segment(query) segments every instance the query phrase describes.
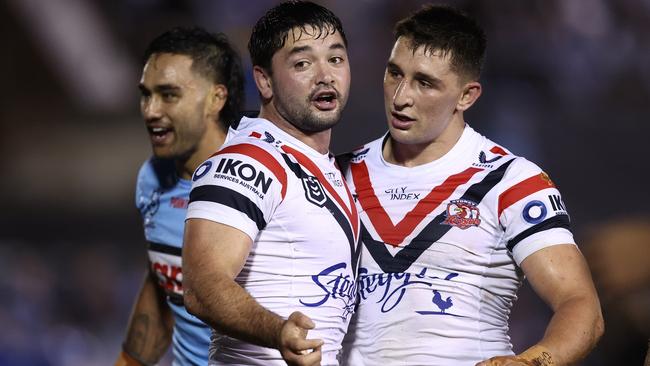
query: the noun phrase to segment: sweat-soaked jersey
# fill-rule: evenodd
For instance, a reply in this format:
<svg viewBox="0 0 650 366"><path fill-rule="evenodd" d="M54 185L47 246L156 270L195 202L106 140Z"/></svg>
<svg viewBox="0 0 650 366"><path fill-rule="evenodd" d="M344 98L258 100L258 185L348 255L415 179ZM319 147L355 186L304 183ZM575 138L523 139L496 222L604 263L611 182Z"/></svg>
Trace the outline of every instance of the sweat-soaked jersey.
<svg viewBox="0 0 650 366"><path fill-rule="evenodd" d="M307 338L322 338L325 343L322 347L322 365L338 365L337 358L355 300L355 277L358 254L359 220L352 197L332 156L319 153L264 119L243 118L236 130L229 131L230 139L217 154L204 163L195 171L187 218L201 218L231 226L247 234L253 241L252 248L242 270L234 280L240 285L265 308L285 318L295 311L301 311L314 321L315 329L309 331ZM285 365L278 350L257 346L220 334L216 329L209 360L215 365Z"/></svg>
<svg viewBox="0 0 650 366"><path fill-rule="evenodd" d="M569 229L569 217L559 192L548 176L534 164L517 156L466 126L462 135L450 152L435 161L415 167L404 167L385 162L382 153L383 138L374 141L353 152L346 178L357 201L361 224L362 250L358 281L359 303L346 343L349 365L471 365L497 355L513 354L508 332L508 315L524 276L518 266L526 257L545 247L560 244L575 244Z"/></svg>

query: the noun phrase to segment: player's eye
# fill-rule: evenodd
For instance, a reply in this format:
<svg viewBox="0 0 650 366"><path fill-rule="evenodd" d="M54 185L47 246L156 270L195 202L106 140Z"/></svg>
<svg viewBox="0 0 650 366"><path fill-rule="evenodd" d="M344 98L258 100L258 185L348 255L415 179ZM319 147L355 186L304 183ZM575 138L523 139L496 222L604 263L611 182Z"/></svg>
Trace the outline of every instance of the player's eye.
<svg viewBox="0 0 650 366"><path fill-rule="evenodd" d="M302 70L308 67L310 63L309 62L305 60L300 60L302 61L299 61L294 64L294 68L298 70Z"/></svg>
<svg viewBox="0 0 650 366"><path fill-rule="evenodd" d="M171 92L162 92L161 95L163 101L167 102L171 102L176 101L179 96L177 93Z"/></svg>
<svg viewBox="0 0 650 366"><path fill-rule="evenodd" d="M430 82L426 80L420 79L419 81L418 79L418 84L420 87L428 89L433 87L433 86Z"/></svg>
<svg viewBox="0 0 650 366"><path fill-rule="evenodd" d="M335 64L339 64L344 62L344 60L343 58L339 56L335 56L335 57L330 58L330 62Z"/></svg>

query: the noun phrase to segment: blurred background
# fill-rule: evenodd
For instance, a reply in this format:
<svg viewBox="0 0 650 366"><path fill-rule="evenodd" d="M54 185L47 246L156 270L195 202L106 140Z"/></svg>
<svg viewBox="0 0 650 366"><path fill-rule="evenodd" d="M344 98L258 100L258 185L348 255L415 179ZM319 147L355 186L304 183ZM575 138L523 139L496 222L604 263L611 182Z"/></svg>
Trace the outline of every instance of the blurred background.
<svg viewBox="0 0 650 366"><path fill-rule="evenodd" d="M157 0L8 0L0 2L0 80L0 164L4 170L0 193L4 208L0 212L0 365L111 365L120 349L130 309L146 267L145 243L134 201L134 185L139 167L151 151L139 110L138 83L142 66L141 55L150 40L174 25L198 25L228 34L251 70L246 46L252 24L277 1ZM605 337L584 365L641 365L650 335L650 213L648 140L650 108L650 0L515 0L485 1L447 1L477 18L488 34L488 57L482 80L484 94L466 115L466 120L478 131L544 167L559 187L571 214L576 239L589 260L603 303L607 329ZM340 125L334 129L332 151L345 152L385 132L382 90L383 70L392 45L392 25L425 2L410 0L318 0L341 17L347 34L353 76L351 96ZM525 284L511 316L511 338L517 352L540 338L551 313ZM248 71L247 108L257 109L257 94Z"/></svg>

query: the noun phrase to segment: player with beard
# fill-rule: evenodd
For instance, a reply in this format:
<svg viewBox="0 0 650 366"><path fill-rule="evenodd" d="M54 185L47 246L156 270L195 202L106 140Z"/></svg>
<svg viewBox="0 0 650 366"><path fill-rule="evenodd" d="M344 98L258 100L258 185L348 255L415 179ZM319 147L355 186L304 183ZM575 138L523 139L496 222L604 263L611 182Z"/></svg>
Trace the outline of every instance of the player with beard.
<svg viewBox="0 0 650 366"><path fill-rule="evenodd" d="M155 364L173 344L174 365L203 365L207 364L210 328L184 309L182 294L181 256L184 222L191 185L190 178L196 167L216 151L225 140L229 123L238 118L243 98L243 76L239 56L222 34L211 34L200 28L174 28L154 39L145 51L144 66L139 86L141 93L140 105L154 155L143 164L138 174L136 190L136 204L142 216L145 236L148 243L149 267L139 294L135 302L122 352L116 362L117 366Z"/></svg>
<svg viewBox="0 0 650 366"><path fill-rule="evenodd" d="M244 118L229 133L230 138L221 150L195 171L186 224L183 258L185 301L187 309L215 329L210 356L210 365L338 365L337 358L355 300L355 276L359 222L353 200L329 150L331 128L338 122L348 96L350 77L346 39L339 19L329 10L310 2L290 1L270 9L255 25L249 43L255 81L261 98L259 118Z"/></svg>

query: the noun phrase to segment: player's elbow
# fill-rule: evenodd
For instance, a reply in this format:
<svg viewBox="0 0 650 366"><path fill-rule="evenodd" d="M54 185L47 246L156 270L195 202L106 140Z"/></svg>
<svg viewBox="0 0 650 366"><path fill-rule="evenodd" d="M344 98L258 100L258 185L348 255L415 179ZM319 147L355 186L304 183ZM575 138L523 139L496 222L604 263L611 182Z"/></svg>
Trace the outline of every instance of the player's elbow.
<svg viewBox="0 0 650 366"><path fill-rule="evenodd" d="M184 305L187 311L191 314L201 319L202 315L201 311L202 307L199 300L196 295L196 293L191 286L185 286L184 288L183 297Z"/></svg>
<svg viewBox="0 0 650 366"><path fill-rule="evenodd" d="M184 257L183 270L183 300L186 311L202 320L202 308L199 290L197 285L198 283L195 271L192 271Z"/></svg>

